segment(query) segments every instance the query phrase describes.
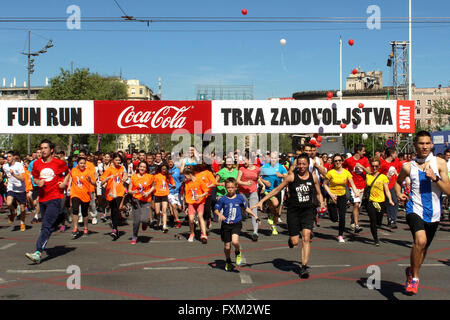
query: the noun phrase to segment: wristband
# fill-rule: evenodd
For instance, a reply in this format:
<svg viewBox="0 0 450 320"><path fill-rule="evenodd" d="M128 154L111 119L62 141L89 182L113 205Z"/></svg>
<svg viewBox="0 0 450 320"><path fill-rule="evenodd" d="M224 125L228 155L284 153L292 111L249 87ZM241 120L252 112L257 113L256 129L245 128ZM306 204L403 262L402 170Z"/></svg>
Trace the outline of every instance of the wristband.
<svg viewBox="0 0 450 320"><path fill-rule="evenodd" d="M260 219L258 218L257 217L256 222L260 222Z"/></svg>
<svg viewBox="0 0 450 320"><path fill-rule="evenodd" d="M436 176L436 179L432 180L435 184L436 183L440 181L441 180L440 176Z"/></svg>

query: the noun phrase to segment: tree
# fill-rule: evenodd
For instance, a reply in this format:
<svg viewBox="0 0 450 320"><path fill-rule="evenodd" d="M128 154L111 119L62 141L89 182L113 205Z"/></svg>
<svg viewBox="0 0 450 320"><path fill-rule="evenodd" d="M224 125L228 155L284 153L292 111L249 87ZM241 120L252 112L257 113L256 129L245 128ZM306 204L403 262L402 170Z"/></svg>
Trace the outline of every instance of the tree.
<svg viewBox="0 0 450 320"><path fill-rule="evenodd" d="M50 86L43 89L38 96L38 100L123 100L128 98L127 86L117 78L113 77L105 77L95 73L90 73L89 69L82 68L82 69L77 68L73 74L68 70L61 69L61 73L50 80ZM96 150L98 136L90 135L78 135L78 143L89 144L92 150ZM73 135L66 136L58 136L55 142L60 147L66 146L68 154L72 151ZM110 145L112 141L115 141L115 135L103 135L102 142Z"/></svg>
<svg viewBox="0 0 450 320"><path fill-rule="evenodd" d="M433 101L432 106L432 111L438 115L438 126L441 127L445 127L450 125L450 98L440 98L438 99Z"/></svg>

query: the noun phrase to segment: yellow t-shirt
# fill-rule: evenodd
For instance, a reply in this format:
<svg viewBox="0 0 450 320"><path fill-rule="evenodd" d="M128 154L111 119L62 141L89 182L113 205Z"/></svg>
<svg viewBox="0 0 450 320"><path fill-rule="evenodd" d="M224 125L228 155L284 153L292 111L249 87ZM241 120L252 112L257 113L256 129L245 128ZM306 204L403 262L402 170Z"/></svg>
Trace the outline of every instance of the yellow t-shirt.
<svg viewBox="0 0 450 320"><path fill-rule="evenodd" d="M326 175L326 178L330 181L329 185L330 191L334 194L338 196L342 196L346 194L345 187L347 183L349 181L347 180L352 178L352 174L347 170L343 169L341 173L337 173L335 169L331 169Z"/></svg>
<svg viewBox="0 0 450 320"><path fill-rule="evenodd" d="M380 175L375 182L371 189L370 194L369 201L381 203L385 201L385 196L383 184L388 183L389 185L389 179L384 174L380 174ZM366 177L367 189L371 185L375 177L367 173Z"/></svg>

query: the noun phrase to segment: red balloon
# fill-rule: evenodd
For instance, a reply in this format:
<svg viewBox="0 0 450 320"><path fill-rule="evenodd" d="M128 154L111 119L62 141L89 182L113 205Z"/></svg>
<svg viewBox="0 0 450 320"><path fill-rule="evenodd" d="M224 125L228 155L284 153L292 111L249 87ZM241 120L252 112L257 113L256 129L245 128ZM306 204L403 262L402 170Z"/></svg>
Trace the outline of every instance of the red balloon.
<svg viewBox="0 0 450 320"><path fill-rule="evenodd" d="M361 109L365 106L364 105L363 103L359 103L358 107Z"/></svg>
<svg viewBox="0 0 450 320"><path fill-rule="evenodd" d="M319 143L322 142L322 138L323 137L319 136L318 135L317 140Z"/></svg>
<svg viewBox="0 0 450 320"><path fill-rule="evenodd" d="M246 9L242 9L242 11L241 11L243 15L247 15L247 10Z"/></svg>
<svg viewBox="0 0 450 320"><path fill-rule="evenodd" d="M316 132L313 136L313 137L317 139L319 136Z"/></svg>
<svg viewBox="0 0 450 320"><path fill-rule="evenodd" d="M332 92L328 92L327 96L330 100L333 96L333 93Z"/></svg>
<svg viewBox="0 0 450 320"><path fill-rule="evenodd" d="M342 129L345 129L347 125L345 123L341 123L340 126Z"/></svg>
<svg viewBox="0 0 450 320"><path fill-rule="evenodd" d="M356 68L352 70L352 74L355 75L359 72L358 71Z"/></svg>
<svg viewBox="0 0 450 320"><path fill-rule="evenodd" d="M354 45L354 40L352 39L351 38L348 42L349 45L352 46Z"/></svg>
<svg viewBox="0 0 450 320"><path fill-rule="evenodd" d="M316 147L319 148L321 147L321 143L316 143Z"/></svg>

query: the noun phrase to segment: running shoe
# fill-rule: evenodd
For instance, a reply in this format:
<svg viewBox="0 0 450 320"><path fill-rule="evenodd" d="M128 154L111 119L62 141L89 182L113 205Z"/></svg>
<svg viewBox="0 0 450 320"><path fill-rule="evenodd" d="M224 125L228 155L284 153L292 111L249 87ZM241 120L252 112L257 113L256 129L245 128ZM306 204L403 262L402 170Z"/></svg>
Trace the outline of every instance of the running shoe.
<svg viewBox="0 0 450 320"><path fill-rule="evenodd" d="M133 238L130 243L131 244L133 245L137 243L137 238Z"/></svg>
<svg viewBox="0 0 450 320"><path fill-rule="evenodd" d="M207 221L207 228L210 229L211 225L211 221L210 217Z"/></svg>
<svg viewBox="0 0 450 320"><path fill-rule="evenodd" d="M407 294L412 295L417 294L419 283L419 279L413 280L415 279L410 279L412 280L407 282L405 290Z"/></svg>
<svg viewBox="0 0 450 320"><path fill-rule="evenodd" d="M115 241L116 240L119 238L118 232L117 230L113 230L111 233L111 235Z"/></svg>
<svg viewBox="0 0 450 320"><path fill-rule="evenodd" d="M107 221L106 216L106 214L102 214L101 217L102 222L106 222Z"/></svg>
<svg viewBox="0 0 450 320"><path fill-rule="evenodd" d="M164 233L168 233L169 229L168 230L167 226L163 226L162 229Z"/></svg>
<svg viewBox="0 0 450 320"><path fill-rule="evenodd" d="M8 223L9 221L9 223L13 223L16 216L16 214L10 214L9 217Z"/></svg>
<svg viewBox="0 0 450 320"><path fill-rule="evenodd" d="M338 236L338 238L337 238L339 243L345 243L345 241L343 237L344 236Z"/></svg>
<svg viewBox="0 0 450 320"><path fill-rule="evenodd" d="M375 240L374 243L375 246L380 246L380 242L377 240Z"/></svg>
<svg viewBox="0 0 450 320"><path fill-rule="evenodd" d="M228 261L225 265L225 271L229 271L228 272L233 270L233 266L232 263L228 263Z"/></svg>
<svg viewBox="0 0 450 320"><path fill-rule="evenodd" d="M207 236L205 235L201 235L201 240L202 244L207 244Z"/></svg>
<svg viewBox="0 0 450 320"><path fill-rule="evenodd" d="M408 266L405 270L406 279L405 290L406 290L408 283L410 283L412 280L412 270L410 266Z"/></svg>
<svg viewBox="0 0 450 320"><path fill-rule="evenodd" d="M267 221L269 225L273 225L274 221L273 220L273 216L269 216L269 219L268 217Z"/></svg>
<svg viewBox="0 0 450 320"><path fill-rule="evenodd" d="M258 233L253 233L252 236L252 241L257 242L258 240Z"/></svg>
<svg viewBox="0 0 450 320"><path fill-rule="evenodd" d="M21 224L20 227L20 231L25 231L26 229L26 225L25 224Z"/></svg>
<svg viewBox="0 0 450 320"><path fill-rule="evenodd" d="M83 237L87 237L89 234L89 233L88 229L84 229L83 233Z"/></svg>
<svg viewBox="0 0 450 320"><path fill-rule="evenodd" d="M353 232L354 230L355 232L355 226L356 226L353 222L350 226Z"/></svg>
<svg viewBox="0 0 450 320"><path fill-rule="evenodd" d="M99 222L98 221L96 217L95 216L92 220L92 224L95 225Z"/></svg>
<svg viewBox="0 0 450 320"><path fill-rule="evenodd" d="M309 278L310 273L309 272L309 267L305 265L302 265L301 267L300 274L300 278L305 279Z"/></svg>
<svg viewBox="0 0 450 320"><path fill-rule="evenodd" d="M78 230L76 229L75 228L72 232L72 238L76 238L78 235Z"/></svg>
<svg viewBox="0 0 450 320"><path fill-rule="evenodd" d="M358 233L362 231L364 229L358 225L356 225L354 231L356 233Z"/></svg>
<svg viewBox="0 0 450 320"><path fill-rule="evenodd" d="M272 235L278 235L278 230L277 232L276 226L272 226Z"/></svg>
<svg viewBox="0 0 450 320"><path fill-rule="evenodd" d="M60 228L59 232L60 231L61 232L65 232L66 228L66 226L65 225L61 225Z"/></svg>
<svg viewBox="0 0 450 320"><path fill-rule="evenodd" d="M281 216L278 217L278 222L280 223L284 222L281 220Z"/></svg>
<svg viewBox="0 0 450 320"><path fill-rule="evenodd" d="M41 262L41 253L38 251L34 252L36 253L27 253L25 254L27 258L28 258L32 261L38 264Z"/></svg>
<svg viewBox="0 0 450 320"><path fill-rule="evenodd" d="M182 222L178 220L175 222L175 228L177 229L181 228L182 224Z"/></svg>
<svg viewBox="0 0 450 320"><path fill-rule="evenodd" d="M188 242L193 242L195 237L195 234L193 233L191 233L188 239Z"/></svg>
<svg viewBox="0 0 450 320"><path fill-rule="evenodd" d="M39 220L35 217L34 217L31 222L31 224L35 224L39 223Z"/></svg>
<svg viewBox="0 0 450 320"><path fill-rule="evenodd" d="M394 220L391 224L391 229L396 229L399 227L397 226L395 221Z"/></svg>
<svg viewBox="0 0 450 320"><path fill-rule="evenodd" d="M240 251L238 255L236 255L236 263L238 266L242 264L242 255Z"/></svg>
<svg viewBox="0 0 450 320"><path fill-rule="evenodd" d="M142 230L145 231L147 230L148 226L149 225L145 222L143 223L142 224Z"/></svg>

